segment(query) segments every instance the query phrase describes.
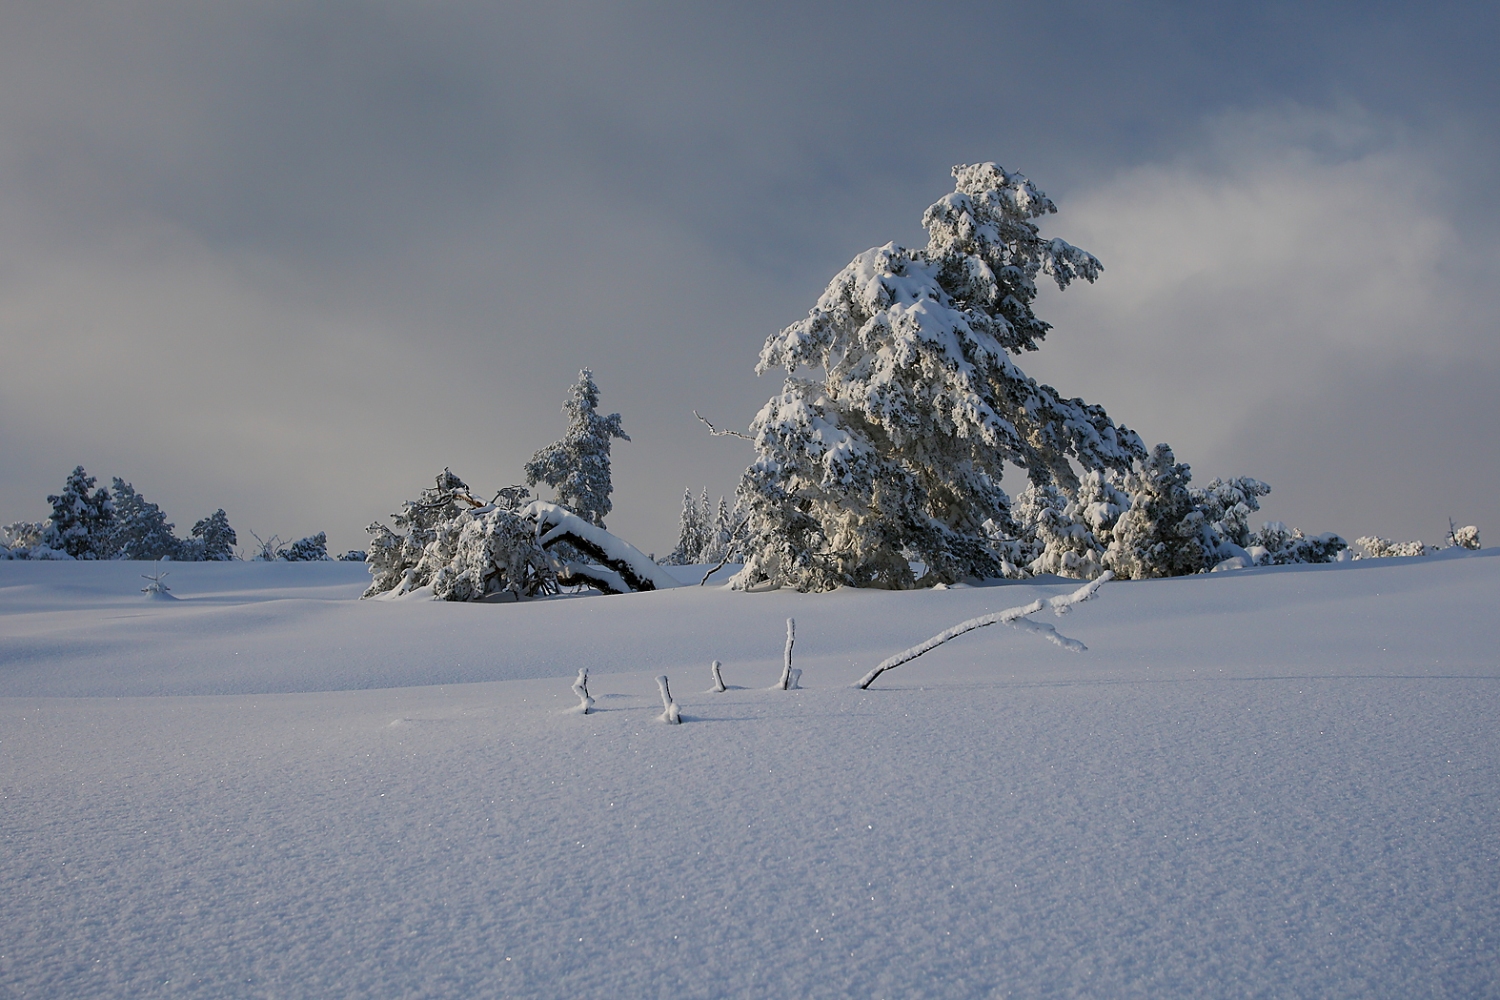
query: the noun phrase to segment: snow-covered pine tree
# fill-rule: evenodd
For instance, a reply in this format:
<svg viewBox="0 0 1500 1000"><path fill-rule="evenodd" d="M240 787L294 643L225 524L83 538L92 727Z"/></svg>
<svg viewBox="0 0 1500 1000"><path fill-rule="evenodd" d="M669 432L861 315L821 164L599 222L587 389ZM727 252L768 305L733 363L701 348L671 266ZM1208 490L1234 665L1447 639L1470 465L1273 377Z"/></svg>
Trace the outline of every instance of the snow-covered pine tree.
<svg viewBox="0 0 1500 1000"><path fill-rule="evenodd" d="M225 511L221 508L211 515L196 522L191 529L192 538L184 544L184 553L199 561L229 561L234 559L234 547L238 541L236 532L229 524Z"/></svg>
<svg viewBox="0 0 1500 1000"><path fill-rule="evenodd" d="M620 413L600 416L596 411L600 395L590 369L582 369L563 407L569 418L569 426L564 438L536 452L524 469L528 485L544 482L555 489L558 503L601 528L612 507L610 496L612 491L610 453L612 439L630 440L622 430Z"/></svg>
<svg viewBox="0 0 1500 1000"><path fill-rule="evenodd" d="M305 537L294 542L281 554L280 558L286 561L328 561L330 557L327 551L326 532L320 532L312 536Z"/></svg>
<svg viewBox="0 0 1500 1000"><path fill-rule="evenodd" d="M92 560L111 557L110 546L114 520L114 508L108 489L93 490L97 479L88 475L80 464L70 473L61 494L46 496L53 509L50 525L43 539L43 544L76 559Z"/></svg>
<svg viewBox="0 0 1500 1000"><path fill-rule="evenodd" d="M758 454L739 487L748 515L746 565L734 582L743 588L765 583L818 591L844 585L902 588L1000 575L1003 563L990 538L1008 527L1009 499L999 486L1005 462L1026 468L1031 481L1073 491L1079 484L1071 459L1086 469L1126 469L1146 452L1137 434L1113 423L1102 408L1063 395L1023 374L1009 355L1036 349L1050 327L1032 312L1038 274L1065 288L1076 278L1093 281L1102 268L1093 256L1059 239L1041 238L1035 220L1057 209L1028 179L988 163L955 167L956 190L928 209L923 220L929 243L916 251L890 244L864 252L834 278L807 317L768 339L757 366L758 374L780 367L788 377L783 390L766 404L749 428ZM913 577L912 559L926 567L920 579Z"/></svg>
<svg viewBox="0 0 1500 1000"><path fill-rule="evenodd" d="M179 559L183 550L183 542L174 535L174 524L166 521L164 513L157 504L149 501L130 484L115 476L113 482L114 525L110 548L110 557L134 560L157 560L165 557Z"/></svg>
<svg viewBox="0 0 1500 1000"><path fill-rule="evenodd" d="M685 488L679 526L679 537L677 545L664 561L667 565L691 565L698 562L705 545L707 536L707 527L704 522L701 506L692 494L691 487Z"/></svg>

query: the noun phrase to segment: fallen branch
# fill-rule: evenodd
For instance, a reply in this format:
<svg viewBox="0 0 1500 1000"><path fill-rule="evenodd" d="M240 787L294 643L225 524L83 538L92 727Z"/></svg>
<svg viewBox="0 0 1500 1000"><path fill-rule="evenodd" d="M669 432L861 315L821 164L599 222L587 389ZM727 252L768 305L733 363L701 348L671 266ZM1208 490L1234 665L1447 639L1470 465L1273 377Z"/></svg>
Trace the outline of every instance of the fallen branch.
<svg viewBox="0 0 1500 1000"><path fill-rule="evenodd" d="M896 668L969 631L999 623L1005 623L1039 635L1055 644L1071 651L1083 651L1087 648L1080 641L1060 635L1050 624L1028 621L1027 617L1049 607L1059 616L1065 614L1075 605L1093 597L1104 583L1113 578L1112 572L1106 571L1103 575L1068 595L1062 595L1045 602L1039 599L1027 605L1010 608L996 613L967 620L883 661L856 683L856 688L865 689L884 672Z"/></svg>

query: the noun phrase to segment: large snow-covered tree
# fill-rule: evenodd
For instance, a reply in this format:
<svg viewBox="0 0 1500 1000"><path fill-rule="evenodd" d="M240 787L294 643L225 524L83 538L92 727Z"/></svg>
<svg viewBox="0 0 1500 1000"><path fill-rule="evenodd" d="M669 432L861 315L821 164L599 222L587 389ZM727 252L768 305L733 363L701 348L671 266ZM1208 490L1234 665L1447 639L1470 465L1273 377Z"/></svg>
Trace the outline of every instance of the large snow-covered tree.
<svg viewBox="0 0 1500 1000"><path fill-rule="evenodd" d="M557 502L600 528L613 507L610 498L612 490L610 452L612 439L630 440L622 430L620 414L601 415L596 412L600 395L590 369L582 369L563 407L569 418L569 427L562 439L538 451L524 468L528 486L543 482L556 490Z"/></svg>
<svg viewBox="0 0 1500 1000"><path fill-rule="evenodd" d="M1065 288L1075 279L1094 281L1102 266L1092 255L1059 239L1043 238L1035 220L1057 209L1026 177L987 163L954 167L956 190L929 208L923 219L929 242L916 250L890 244L863 252L835 276L807 317L767 339L756 372L784 369L786 385L759 413L749 429L758 455L741 482L740 498L748 510L747 560L737 585L773 584L817 591L843 585L904 588L1001 574L1003 560L992 539L1009 525L1009 500L999 485L1005 464L1023 467L1032 483L1074 492L1080 468L1126 470L1146 452L1137 434L1112 422L1102 408L1069 397L1024 375L1010 356L1036 349L1050 327L1032 311L1040 275Z"/></svg>

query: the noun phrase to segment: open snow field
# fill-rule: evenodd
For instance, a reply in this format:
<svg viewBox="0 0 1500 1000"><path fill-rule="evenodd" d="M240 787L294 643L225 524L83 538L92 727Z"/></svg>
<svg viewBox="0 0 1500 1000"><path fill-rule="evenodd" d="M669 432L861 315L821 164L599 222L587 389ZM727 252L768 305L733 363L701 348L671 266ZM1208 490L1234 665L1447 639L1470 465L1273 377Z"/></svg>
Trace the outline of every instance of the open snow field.
<svg viewBox="0 0 1500 1000"><path fill-rule="evenodd" d="M1074 581L910 593L744 594L709 588L511 605L357 600L367 575L351 564L183 564L170 567L175 602L140 595L142 564L0 563L0 997L1500 997L1500 559L1485 553L1265 570L1112 585L1054 625L1090 648L1074 654L1001 624L968 634L856 691L848 685L881 659L966 618L1075 589ZM803 691L776 692L786 616L795 616ZM666 672L688 724L664 726L653 676ZM589 668L598 712L578 716L569 686L579 666ZM733 691L706 694L715 657Z"/></svg>

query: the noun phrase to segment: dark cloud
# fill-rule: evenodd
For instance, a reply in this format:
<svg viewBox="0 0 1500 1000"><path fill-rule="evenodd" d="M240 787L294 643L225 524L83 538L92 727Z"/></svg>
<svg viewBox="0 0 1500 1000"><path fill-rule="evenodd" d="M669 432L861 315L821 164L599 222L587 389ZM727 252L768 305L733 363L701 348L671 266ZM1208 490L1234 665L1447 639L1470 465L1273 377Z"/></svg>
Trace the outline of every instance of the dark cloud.
<svg viewBox="0 0 1500 1000"><path fill-rule="evenodd" d="M650 549L669 546L682 485L729 491L747 456L735 442L704 437L692 408L742 426L775 387L749 373L763 336L802 315L834 271L865 246L919 240L921 209L945 191L951 163L992 158L1027 172L1063 204L1056 231L1109 226L1100 199L1145 171L1232 193L1236 174L1197 161L1239 157L1284 169L1287 156L1312 157L1314 181L1338 184L1328 162L1410 166L1425 188L1419 198L1370 204L1370 214L1450 230L1467 249L1492 247L1498 224L1487 176L1495 141L1495 12L1480 6L1063 4L809 5L246 3L9 4L0 26L0 405L0 514L33 517L73 464L131 479L182 522L222 504L241 522L285 534L327 530L338 546L362 544L359 530L447 464L486 487L515 479L526 456L561 431L561 398L578 367L594 366L608 407L621 410L634 441L619 446L615 527ZM1055 381L1086 396L1095 385L1121 418L1230 463L1250 456L1258 405L1297 380L1246 390L1221 430L1200 436L1202 421L1117 385L1156 386L1148 371L1176 364L1187 383L1209 381L1245 354L1212 346L1244 336L1246 297L1231 287L1232 310L1155 284L1126 322L1071 306L1059 313L1057 365L1131 356L1115 379L1057 371ZM1484 266L1460 281L1461 253L1412 278L1421 294L1460 300L1443 322L1474 324L1487 307ZM1153 248L1113 239L1096 302L1120 303L1107 284ZM1307 518L1318 526L1360 531L1318 500ZM1339 399L1344 356L1332 349L1318 363ZM1169 219L1183 239L1213 239L1181 212ZM1396 229L1355 225L1351 208L1336 223L1389 239ZM1326 308L1310 291L1281 308ZM1287 133L1307 115L1334 126ZM1064 319L1090 351L1068 351ZM1316 476L1311 457L1286 474Z"/></svg>

